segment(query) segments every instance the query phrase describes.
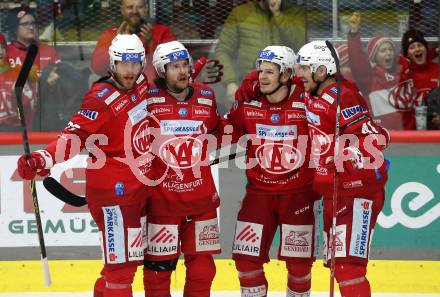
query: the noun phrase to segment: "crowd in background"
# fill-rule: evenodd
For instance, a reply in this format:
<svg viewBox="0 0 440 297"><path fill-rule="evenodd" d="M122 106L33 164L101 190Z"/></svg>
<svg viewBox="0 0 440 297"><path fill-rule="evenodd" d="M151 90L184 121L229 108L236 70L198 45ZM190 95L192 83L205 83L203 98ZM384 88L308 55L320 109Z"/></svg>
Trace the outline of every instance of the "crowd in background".
<svg viewBox="0 0 440 297"><path fill-rule="evenodd" d="M39 54L23 93L26 119L31 131L53 131L63 127L78 107L84 94L91 82L107 74L106 52L109 41L117 33L132 31L142 35L148 63L151 64L151 54L159 43L179 39L182 30L194 32L193 38L216 38L217 44L208 49L208 54L224 65L222 81L213 86L218 91L219 111L226 112L233 100L238 86L246 73L252 68L259 49L269 44L289 46L296 51L310 39L308 22L302 1L277 0L247 1L216 1L215 5L210 4L206 10L200 9L203 1L160 1L156 8L157 19L149 18L149 6L145 4L143 10L133 10L129 7L144 0L124 0L118 16L113 16L114 27L109 28L100 36L96 34L97 45L92 54L84 54L81 47L79 56L87 62L78 67L72 63L61 61L59 48L49 41L63 40L63 29L70 20L78 30L78 12L96 5L95 1L79 1L83 5L78 8L78 1L63 0L55 7L51 1L37 1L37 8L30 8L28 0L17 7L2 11L2 34L0 40L0 131L17 131L19 124L16 111L13 87L28 47L32 43L39 44ZM437 22L426 18L423 7L430 1L411 0L407 30L401 37L401 44L385 35L369 36L366 44L360 40L364 23L362 13L355 12L346 19L348 34L342 37L347 42L337 42L342 67L345 78L354 81L367 99L375 120L390 129L406 130L440 129L440 116L438 92L429 92L439 86L437 43L429 44L424 35L425 30L432 33ZM133 18L143 18L144 25L140 28L130 27ZM215 26L210 26L202 33L200 25L211 21ZM191 13L198 23L185 21ZM154 73L149 66L147 72L150 79L154 79ZM196 54L207 50L193 50ZM112 1L108 1L109 5L117 5Z"/></svg>

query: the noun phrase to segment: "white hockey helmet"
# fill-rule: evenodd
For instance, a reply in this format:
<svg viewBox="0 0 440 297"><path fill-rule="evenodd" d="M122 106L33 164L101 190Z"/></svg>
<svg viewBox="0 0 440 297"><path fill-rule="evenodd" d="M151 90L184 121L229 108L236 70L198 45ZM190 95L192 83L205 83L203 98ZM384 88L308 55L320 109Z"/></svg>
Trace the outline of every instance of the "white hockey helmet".
<svg viewBox="0 0 440 297"><path fill-rule="evenodd" d="M282 73L289 69L290 69L291 73L291 77L294 73L295 59L295 52L291 48L284 46L267 46L260 52L256 61L256 67L258 71L262 60L274 63L280 66L280 73Z"/></svg>
<svg viewBox="0 0 440 297"><path fill-rule="evenodd" d="M156 48L154 52L152 62L155 69L159 77L163 78L165 75L165 65L171 62L181 60L185 60L187 59L192 72L192 67L193 61L188 51L183 44L177 41L172 41L165 43L159 44Z"/></svg>
<svg viewBox="0 0 440 297"><path fill-rule="evenodd" d="M330 50L326 45L325 41L312 41L312 42L305 44L299 51L296 58L296 65L305 65L311 67L311 72L313 73L322 65L326 67L328 75L332 75L336 73L336 64Z"/></svg>
<svg viewBox="0 0 440 297"><path fill-rule="evenodd" d="M142 42L137 35L133 34L130 35L126 34L118 34L112 41L108 51L109 52L110 66L112 72L116 72L116 61L129 62L141 62L143 68L146 63L145 54L145 50Z"/></svg>

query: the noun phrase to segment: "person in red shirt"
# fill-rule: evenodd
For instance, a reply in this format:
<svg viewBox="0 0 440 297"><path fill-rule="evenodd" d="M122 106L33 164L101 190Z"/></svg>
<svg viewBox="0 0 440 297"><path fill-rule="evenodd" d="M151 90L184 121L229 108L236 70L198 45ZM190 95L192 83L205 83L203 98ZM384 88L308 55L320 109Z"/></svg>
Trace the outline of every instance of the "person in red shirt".
<svg viewBox="0 0 440 297"><path fill-rule="evenodd" d="M9 11L7 18L7 22L9 30L9 38L11 42L7 47L6 52L6 59L9 63L9 68L8 77L5 83L7 89L12 90L26 56L28 47L32 44L37 44L39 49L38 53L23 92L24 96L23 103L26 121L28 125L28 129L32 129L32 126L39 99L38 96L38 81L42 72L48 65L60 62L60 57L54 47L42 43L38 43L37 24L35 15L33 9L18 7ZM47 83L54 84L59 77L54 69L47 78Z"/></svg>
<svg viewBox="0 0 440 297"><path fill-rule="evenodd" d="M309 159L310 149L304 100L304 90L300 81L291 82L294 71L295 55L292 49L284 46L268 46L260 52L256 64L258 75L254 96L248 100L240 97L241 91L237 92L235 103L225 118L227 124L232 124L234 131L234 137L244 136L247 154L246 167L247 184L246 191L237 219L233 248L233 257L238 273L242 296L267 296L268 284L263 268L263 264L269 262L269 252L277 227L280 227L280 244L278 252L278 258L285 261L288 272L287 283L287 296L300 297L310 296L311 280L311 268L319 249L317 248L319 232L317 221L320 215L320 196L312 190L313 169L309 167ZM249 74L246 84L253 74Z"/></svg>
<svg viewBox="0 0 440 297"><path fill-rule="evenodd" d="M190 83L190 76L192 65L192 59L186 48L178 40L158 45L153 55L153 65L157 73L156 87L149 89L148 107L151 117L152 151L155 155L152 165L154 178L161 182L154 189L152 197L148 204L148 243L144 264L144 286L147 297L170 296L171 275L181 251L185 255L186 279L183 295L194 297L210 297L210 290L216 271L213 255L220 253L219 231L216 208L220 205L220 199L215 187L209 164L209 143L217 143L215 136L211 135L215 133L220 121L217 111L215 94L212 89L201 83Z"/></svg>
<svg viewBox="0 0 440 297"><path fill-rule="evenodd" d="M3 34L0 33L0 131L4 132L7 131L12 131L16 130L19 126L19 121L17 116L16 109L15 99L13 96L12 87L13 83L10 79L10 73L9 64L6 58L6 46L7 48L6 40Z"/></svg>
<svg viewBox="0 0 440 297"><path fill-rule="evenodd" d="M387 180L387 164L384 160L381 150L385 149L389 141L389 135L386 129L373 122L367 104L356 86L343 79L339 88L336 81L336 63L324 41L315 41L305 45L299 50L297 58L298 76L303 82L305 92L305 103L310 136L312 143L311 166L315 167L314 189L323 195L324 201L324 262L327 267L331 258L331 236L333 199L337 199L336 217L335 260L335 276L343 297L372 296L366 273L370 243L377 217L383 207L385 196L384 186ZM340 112L339 151L335 153L333 136L335 132L337 94L340 94ZM337 188L337 197L333 197L335 185ZM337 174L337 186L335 182L335 174Z"/></svg>
<svg viewBox="0 0 440 297"><path fill-rule="evenodd" d="M132 284L137 267L142 263L145 245L146 229L145 204L149 193L147 174L150 168L149 153L150 148L149 129L149 121L146 108L147 81L142 72L145 65L145 55L142 43L136 35L116 35L110 47L110 67L112 75L97 81L85 95L80 109L57 139L49 144L45 149L32 152L28 161L24 155L18 159L18 173L24 179L33 179L36 174L44 176L55 163L62 162L72 157L85 147L89 152L90 158L86 170L86 198L92 216L98 227L103 250L104 267L102 272L103 276L96 281L94 297L132 297Z"/></svg>
<svg viewBox="0 0 440 297"><path fill-rule="evenodd" d="M405 59L397 54L394 43L391 39L380 35L371 38L367 45L367 54L363 50L359 32L360 18L360 14L356 12L349 18L350 31L347 36L347 40L349 60L351 70L354 81L365 97L370 110L375 121L387 128L396 130L409 129L415 129L415 119L413 113L413 82L407 78L408 72L408 64Z"/></svg>
<svg viewBox="0 0 440 297"><path fill-rule="evenodd" d="M151 56L158 44L176 40L175 36L169 27L164 25L154 23L147 18L148 8L144 0L121 0L121 4L120 8L123 19L122 23L117 27L109 28L102 33L92 54L91 61L91 65L93 72L100 76L106 76L109 70L108 63L109 58L108 53L108 48L113 38L118 34L137 34L143 43L146 54L147 61L147 76L149 81L154 81L155 76L154 69L148 65L151 65Z"/></svg>
<svg viewBox="0 0 440 297"><path fill-rule="evenodd" d="M427 96L431 90L439 86L439 74L438 63L434 62L433 59L435 55L434 50L430 49L426 40L425 40L423 32L415 29L410 29L403 34L402 41L402 55L409 60L409 71L408 78L413 80L416 94L413 102L414 106L426 105Z"/></svg>

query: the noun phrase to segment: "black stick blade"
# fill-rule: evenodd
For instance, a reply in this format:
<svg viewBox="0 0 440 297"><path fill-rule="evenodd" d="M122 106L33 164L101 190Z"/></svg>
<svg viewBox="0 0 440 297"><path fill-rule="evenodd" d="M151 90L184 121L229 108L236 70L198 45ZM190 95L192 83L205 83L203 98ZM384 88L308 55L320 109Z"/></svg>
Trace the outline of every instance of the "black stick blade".
<svg viewBox="0 0 440 297"><path fill-rule="evenodd" d="M52 177L47 177L43 180L43 184L47 191L60 200L72 206L79 207L81 207L87 204L87 202L85 198L81 196L76 195L72 193L62 186L57 180Z"/></svg>

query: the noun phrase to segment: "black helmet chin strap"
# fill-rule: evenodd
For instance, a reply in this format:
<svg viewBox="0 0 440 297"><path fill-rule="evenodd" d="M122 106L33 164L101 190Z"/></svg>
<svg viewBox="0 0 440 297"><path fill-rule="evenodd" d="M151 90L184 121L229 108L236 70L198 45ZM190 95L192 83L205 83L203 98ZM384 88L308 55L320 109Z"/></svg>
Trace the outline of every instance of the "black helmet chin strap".
<svg viewBox="0 0 440 297"><path fill-rule="evenodd" d="M317 72L312 72L311 75L312 73L312 78L313 82L317 83L316 84L316 88L309 93L314 97L318 95L317 93L322 83L327 80L327 79L331 77L327 72L325 79L321 81L319 81L315 80L315 73Z"/></svg>

